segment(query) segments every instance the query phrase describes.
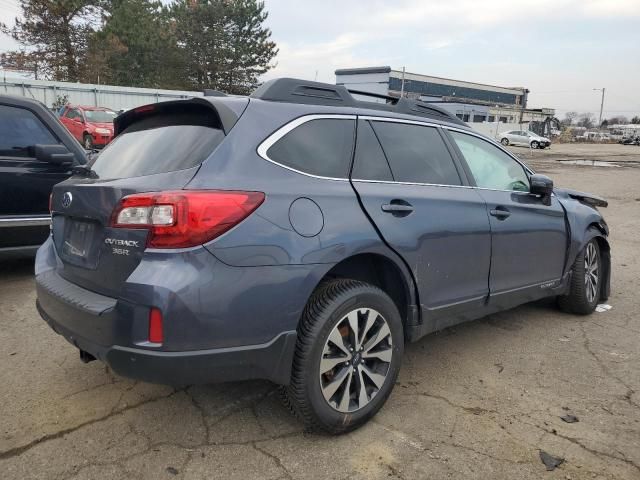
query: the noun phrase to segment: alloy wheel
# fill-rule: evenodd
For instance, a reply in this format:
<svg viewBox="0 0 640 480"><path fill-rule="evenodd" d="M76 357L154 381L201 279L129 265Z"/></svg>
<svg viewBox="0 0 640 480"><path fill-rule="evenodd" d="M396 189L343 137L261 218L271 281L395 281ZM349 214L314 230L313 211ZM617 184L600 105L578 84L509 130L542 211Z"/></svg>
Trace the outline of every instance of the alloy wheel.
<svg viewBox="0 0 640 480"><path fill-rule="evenodd" d="M585 283L587 300L592 304L596 298L598 290L599 271L598 256L596 248L593 242L592 242L587 245L585 255Z"/></svg>
<svg viewBox="0 0 640 480"><path fill-rule="evenodd" d="M320 361L320 385L324 398L333 409L343 413L350 413L361 409L371 402L383 386L389 372L393 353L392 336L386 320L379 312L370 308L360 308L347 313L331 331L325 343Z"/></svg>

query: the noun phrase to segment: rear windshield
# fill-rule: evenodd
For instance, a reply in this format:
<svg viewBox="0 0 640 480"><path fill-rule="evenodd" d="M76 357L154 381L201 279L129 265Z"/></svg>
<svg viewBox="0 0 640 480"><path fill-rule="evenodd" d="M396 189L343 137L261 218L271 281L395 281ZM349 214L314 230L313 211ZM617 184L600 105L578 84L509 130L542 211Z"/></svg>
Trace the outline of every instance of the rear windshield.
<svg viewBox="0 0 640 480"><path fill-rule="evenodd" d="M187 169L198 165L203 162L224 139L224 132L218 128L215 112L205 108L181 108L181 111L169 111L148 116L130 125L109 144L95 159L91 167L98 177L104 179L112 179L142 176Z"/></svg>

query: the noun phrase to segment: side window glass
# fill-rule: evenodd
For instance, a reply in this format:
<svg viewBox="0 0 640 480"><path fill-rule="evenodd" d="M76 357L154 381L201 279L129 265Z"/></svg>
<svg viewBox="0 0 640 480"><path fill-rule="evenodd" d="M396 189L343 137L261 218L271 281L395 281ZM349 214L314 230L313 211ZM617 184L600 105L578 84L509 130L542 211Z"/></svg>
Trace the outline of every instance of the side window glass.
<svg viewBox="0 0 640 480"><path fill-rule="evenodd" d="M314 175L335 178L348 178L353 147L355 120L347 119L319 119L309 121L295 128L271 146L267 152L268 158L276 162L299 171Z"/></svg>
<svg viewBox="0 0 640 480"><path fill-rule="evenodd" d="M33 157L28 151L29 147L32 147L37 144L56 144L60 143L42 122L39 118L34 115L31 111L22 108L0 105L0 156L21 157Z"/></svg>
<svg viewBox="0 0 640 480"><path fill-rule="evenodd" d="M358 128L354 164L352 174L352 179L392 181L393 177L387 161L377 138L369 122L360 120L358 123Z"/></svg>
<svg viewBox="0 0 640 480"><path fill-rule="evenodd" d="M394 179L401 182L424 183L443 185L461 185L461 180L452 158L436 128L409 124L377 121L372 124L390 165Z"/></svg>
<svg viewBox="0 0 640 480"><path fill-rule="evenodd" d="M81 115L78 110L74 109L70 109L72 110L69 110L66 116L67 116L67 118L75 120L79 120L82 118Z"/></svg>
<svg viewBox="0 0 640 480"><path fill-rule="evenodd" d="M462 153L466 161L478 187L499 190L529 191L530 187L529 180L524 167L508 155L495 146L486 141L474 136L452 131L451 134L456 144Z"/></svg>

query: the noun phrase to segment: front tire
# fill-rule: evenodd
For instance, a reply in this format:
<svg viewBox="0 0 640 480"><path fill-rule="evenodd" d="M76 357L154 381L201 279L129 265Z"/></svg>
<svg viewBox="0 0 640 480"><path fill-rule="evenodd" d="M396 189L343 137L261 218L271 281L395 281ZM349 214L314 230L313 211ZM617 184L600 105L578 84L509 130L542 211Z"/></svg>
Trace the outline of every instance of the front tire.
<svg viewBox="0 0 640 480"><path fill-rule="evenodd" d="M83 136L83 145L86 150L92 150L93 148L93 140L91 135L87 133L86 132Z"/></svg>
<svg viewBox="0 0 640 480"><path fill-rule="evenodd" d="M395 383L400 368L404 347L404 338L402 322L397 307L388 295L378 288L363 282L345 279L337 279L321 285L313 294L304 311L298 330L298 337L290 384L284 391L288 405L304 423L307 430L339 434L355 430L374 416L386 401Z"/></svg>
<svg viewBox="0 0 640 480"><path fill-rule="evenodd" d="M504 146L508 146L509 144L509 140L506 138L502 138L501 140L501 144Z"/></svg>
<svg viewBox="0 0 640 480"><path fill-rule="evenodd" d="M569 294L558 297L558 304L564 312L585 315L592 313L595 309L600 298L602 273L602 265L600 249L597 240L594 238L588 242L584 248L578 255L573 266Z"/></svg>
<svg viewBox="0 0 640 480"><path fill-rule="evenodd" d="M537 149L539 148L539 144L536 140L532 141L530 145L532 149Z"/></svg>

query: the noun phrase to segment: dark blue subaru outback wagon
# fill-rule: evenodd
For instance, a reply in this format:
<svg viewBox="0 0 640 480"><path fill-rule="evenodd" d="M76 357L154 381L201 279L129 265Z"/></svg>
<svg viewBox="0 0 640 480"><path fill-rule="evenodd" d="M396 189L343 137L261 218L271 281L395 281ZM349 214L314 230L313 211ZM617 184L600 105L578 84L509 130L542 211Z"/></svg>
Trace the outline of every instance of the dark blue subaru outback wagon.
<svg viewBox="0 0 640 480"><path fill-rule="evenodd" d="M350 92L345 87L292 79L268 81L248 98L215 96L153 104L126 112L116 119L116 138L94 160L54 188L51 201L52 233L38 252L36 263L37 307L50 326L80 350L82 360L100 359L121 375L152 382L185 384L261 378L281 384L288 403L308 427L339 434L359 427L381 408L395 384L406 343L436 330L544 297L556 296L562 310L588 315L609 294L610 260L607 225L596 208L607 202L593 195L553 187L551 179L535 173L496 142L477 134L451 114L423 102Z"/></svg>

